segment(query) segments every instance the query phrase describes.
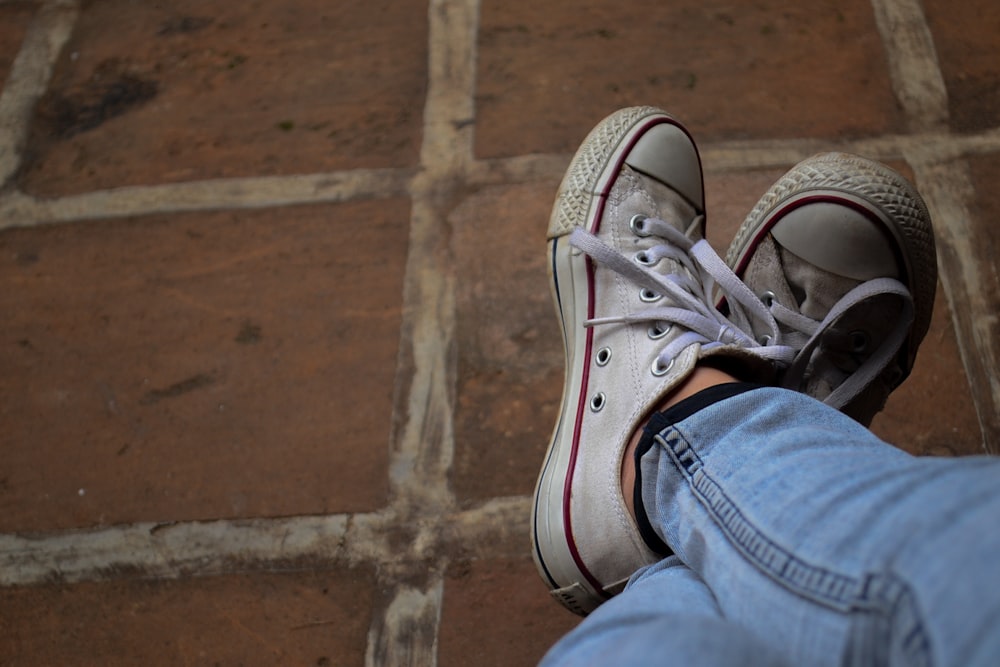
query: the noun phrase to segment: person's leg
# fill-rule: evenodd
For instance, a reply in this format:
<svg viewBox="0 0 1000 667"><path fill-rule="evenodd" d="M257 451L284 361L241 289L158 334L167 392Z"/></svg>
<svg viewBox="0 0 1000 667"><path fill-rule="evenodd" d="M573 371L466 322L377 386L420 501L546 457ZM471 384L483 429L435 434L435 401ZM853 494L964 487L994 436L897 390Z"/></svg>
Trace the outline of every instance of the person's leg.
<svg viewBox="0 0 1000 667"><path fill-rule="evenodd" d="M730 666L751 667L773 667L786 664L772 647L725 618L711 591L695 573L674 556L643 569L632 578L625 592L602 605L549 651L542 663L542 667L571 667L577 665L613 665L617 667L640 666L645 667L695 665L702 667Z"/></svg>
<svg viewBox="0 0 1000 667"><path fill-rule="evenodd" d="M1000 461L992 458L920 459L883 443L855 421L807 396L781 389L756 388L707 405L700 394L653 416L637 449L642 501L637 514L646 515L655 533L711 590L722 617L781 650L789 664L843 664L958 665L995 664L1000 655L1000 635L994 626L1000 618L1000 531L994 529L1000 510ZM622 594L624 606L642 585L639 580Z"/></svg>

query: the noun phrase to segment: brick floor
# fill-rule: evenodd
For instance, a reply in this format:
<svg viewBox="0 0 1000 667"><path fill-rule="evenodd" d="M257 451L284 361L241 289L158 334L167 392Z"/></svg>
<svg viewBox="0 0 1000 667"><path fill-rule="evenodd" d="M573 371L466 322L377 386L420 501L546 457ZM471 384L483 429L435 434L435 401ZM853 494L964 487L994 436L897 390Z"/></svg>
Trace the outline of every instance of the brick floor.
<svg viewBox="0 0 1000 667"><path fill-rule="evenodd" d="M333 572L321 571L286 574L231 575L164 581L122 580L72 585L53 585L42 588L0 589L0 619L3 623L5 639L0 645L0 661L9 666L121 664L279 664L324 665L359 664L364 660L364 648L373 599L374 578L372 567Z"/></svg>
<svg viewBox="0 0 1000 667"><path fill-rule="evenodd" d="M843 138L899 130L902 120L892 96L879 38L874 26L870 3L859 0L791 5L776 1L745 4L696 0L669 3L591 1L542 3L525 0L482 2L477 97L477 156L495 157L542 151L572 152L597 120L623 105L654 104L670 110L684 120L701 140L742 138L807 137ZM850 114L839 111L842 99L852 99Z"/></svg>
<svg viewBox="0 0 1000 667"><path fill-rule="evenodd" d="M551 598L538 594L541 584L536 585L537 574L532 563L523 559L490 559L452 563L445 580L445 601L442 611L439 663L442 667L460 667L470 664L501 667L513 664L536 664L548 649L552 637L558 637L573 628L579 620L572 613L561 608L553 609Z"/></svg>
<svg viewBox="0 0 1000 667"><path fill-rule="evenodd" d="M34 13L37 9L37 3L18 3L16 4L0 5L0 83L6 82L12 62L19 52L24 33Z"/></svg>
<svg viewBox="0 0 1000 667"><path fill-rule="evenodd" d="M304 0L207 7L201 2L134 3L123 0L102 0L87 5L57 63L48 92L39 105L21 182L25 190L47 195L72 193L110 187L223 177L319 172L345 168L414 165L418 155L427 58L426 10L418 3L330 3Z"/></svg>
<svg viewBox="0 0 1000 667"><path fill-rule="evenodd" d="M0 0L0 442L0 664L529 665L579 620L551 600L530 559L528 532L530 497L561 395L562 351L547 285L543 238L551 200L572 152L592 125L619 106L662 105L687 122L700 144L706 172L709 240L721 252L759 195L790 166L818 150L844 149L886 161L916 181L935 216L941 277L933 322L913 373L872 426L876 434L917 454L958 455L1000 450L997 200L992 187L1000 176L999 13L992 3L896 0L741 5L718 2L432 0L426 3L322 3L315 0L260 0L235 6L107 0Z"/></svg>
<svg viewBox="0 0 1000 667"><path fill-rule="evenodd" d="M14 371L0 379L0 402L5 425L0 441L7 458L0 530L24 532L125 523L372 511L386 504L387 447L371 448L369 442L385 442L390 432L393 370L398 351L408 202L390 201L177 215L9 231L0 240L0 281L11 287L0 296L0 309L8 313L0 362ZM316 464L329 456L338 462L333 468Z"/></svg>
<svg viewBox="0 0 1000 667"><path fill-rule="evenodd" d="M545 258L537 249L544 244L544 227L555 191L551 185L522 184L484 189L469 196L450 215L455 227L452 243L456 258L458 281L456 299L458 363L455 458L451 484L459 500L482 500L496 496L530 494L554 423L563 380L562 345L547 285Z"/></svg>
<svg viewBox="0 0 1000 667"><path fill-rule="evenodd" d="M959 132L975 132L994 128L1000 120L1000 78L996 66L996 43L993 37L1000 28L1000 6L988 0L979 0L958 5L942 0L930 0L924 4L940 57L941 69L949 95L952 127Z"/></svg>

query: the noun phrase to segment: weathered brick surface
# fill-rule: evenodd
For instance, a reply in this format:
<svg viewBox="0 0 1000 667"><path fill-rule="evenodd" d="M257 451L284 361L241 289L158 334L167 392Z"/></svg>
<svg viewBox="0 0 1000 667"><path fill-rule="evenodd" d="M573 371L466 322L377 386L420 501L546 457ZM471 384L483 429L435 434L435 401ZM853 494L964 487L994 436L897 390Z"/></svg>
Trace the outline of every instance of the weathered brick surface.
<svg viewBox="0 0 1000 667"><path fill-rule="evenodd" d="M374 582L373 569L361 567L348 570L277 574L233 575L161 581L126 581L0 589L0 624L4 628L0 648L0 663L11 667L109 665L304 665L316 666L359 665L364 661L365 639L372 612Z"/></svg>
<svg viewBox="0 0 1000 667"><path fill-rule="evenodd" d="M983 299L988 303L996 304L995 312L1000 312L1000 270L998 266L1000 255L1000 230L996 222L1000 217L1000 200L996 193L996 185L1000 180L1000 155L992 154L970 159L971 173L976 194L973 206L974 218L971 222L970 235L975 239L979 257L986 265L993 267L992 275L983 276L979 289ZM997 326L994 320L994 331Z"/></svg>
<svg viewBox="0 0 1000 667"><path fill-rule="evenodd" d="M0 87L6 82L10 68L20 49L25 31L37 7L36 3L24 2L25 3L6 4L0 5Z"/></svg>
<svg viewBox="0 0 1000 667"><path fill-rule="evenodd" d="M597 121L619 107L640 104L660 105L684 120L701 139L794 137L839 138L874 134L901 129L902 121L889 84L885 54L875 27L871 4L860 0L793 5L772 1L749 4L692 0L670 3L601 1L540 3L527 0L492 0L482 3L477 95L477 154L485 158L535 152L570 152ZM848 113L843 100L851 100Z"/></svg>
<svg viewBox="0 0 1000 667"><path fill-rule="evenodd" d="M535 665L549 648L564 634L577 625L579 618L564 609L552 600L538 578L530 558L519 559L494 559L456 562L449 568L445 582L445 602L442 613L439 660L440 667L460 667L471 664L484 666Z"/></svg>
<svg viewBox="0 0 1000 667"><path fill-rule="evenodd" d="M38 106L21 184L31 192L53 195L120 186L226 177L320 172L348 168L414 165L418 155L427 58L426 8L422 3L377 2L332 4L315 0L269 0L264 2L208 5L192 0L159 4L103 0L86 4L59 62L48 93Z"/></svg>
<svg viewBox="0 0 1000 667"><path fill-rule="evenodd" d="M10 231L0 236L0 364L6 369L0 377L0 441L5 459L0 490L0 530L36 531L131 522L270 516L376 510L384 504L394 365L397 357L408 202L401 201L167 216Z"/></svg>
<svg viewBox="0 0 1000 667"><path fill-rule="evenodd" d="M953 3L946 0L929 0L923 3L934 38L937 53L949 96L951 126L958 132L973 132L995 127L1000 121L1000 74L997 67L997 45L996 36L1000 30L1000 5L990 0L976 0L960 3Z"/></svg>
<svg viewBox="0 0 1000 667"><path fill-rule="evenodd" d="M982 436L959 351L950 311L944 292L939 286L931 325L922 345L910 377L891 395L883 412L876 416L871 428L879 437L913 454L947 456L982 454Z"/></svg>
<svg viewBox="0 0 1000 667"><path fill-rule="evenodd" d="M456 456L451 482L460 500L531 493L555 420L562 389L563 365L562 343L549 290L545 256L545 231L556 183L542 183L530 185L488 188L468 196L449 217L454 226L453 247L458 271L457 330L459 357L456 418Z"/></svg>

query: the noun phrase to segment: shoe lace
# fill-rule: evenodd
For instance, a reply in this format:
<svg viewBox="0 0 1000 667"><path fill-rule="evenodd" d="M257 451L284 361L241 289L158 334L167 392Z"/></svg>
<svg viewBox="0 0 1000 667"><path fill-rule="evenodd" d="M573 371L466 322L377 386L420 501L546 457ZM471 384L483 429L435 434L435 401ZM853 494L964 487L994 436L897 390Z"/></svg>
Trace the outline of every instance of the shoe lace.
<svg viewBox="0 0 1000 667"><path fill-rule="evenodd" d="M734 345L750 350L759 357L784 365L791 364L796 352L791 346L779 343L781 336L777 321L764 304L732 271L704 239L693 241L669 223L655 218L644 218L642 236L654 237L655 244L628 257L581 228L575 228L568 242L602 266L615 272L657 297L665 296L671 305L655 306L624 315L589 319L583 324L588 327L618 323L632 324L650 322L663 334L677 324L684 331L668 340L656 358L658 368L668 368L675 357L685 348L694 343L700 343L705 351L724 345ZM770 333L757 340L749 326L751 319L764 322ZM715 306L717 295L725 295L730 309L729 318ZM668 272L660 272L653 269L664 259L672 260Z"/></svg>
<svg viewBox="0 0 1000 667"><path fill-rule="evenodd" d="M823 399L825 403L839 409L848 404L888 367L898 353L906 339L914 319L915 310L912 295L902 282L888 277L873 279L860 284L845 294L830 310L823 320L814 320L773 300L767 305L770 315L785 327L781 340L799 351L784 376L783 385L795 389L799 388L813 367L814 356L822 353L821 344L827 331L834 327L843 315L859 304L882 295L894 295L901 300L902 310L894 326L878 347L856 368L830 380L835 389Z"/></svg>
<svg viewBox="0 0 1000 667"><path fill-rule="evenodd" d="M704 239L693 241L669 223L655 218L644 218L642 235L656 237L657 243L629 258L580 227L570 234L569 242L599 264L616 272L656 296L666 296L673 305L654 307L618 316L594 318L583 323L588 327L610 324L652 322L663 333L676 324L686 331L666 342L658 356L657 365L665 369L681 351L692 343L700 343L706 351L724 345L736 345L787 368L781 385L791 389L799 389L813 366L814 355L820 354L824 335L842 316L860 303L881 295L894 295L900 298L903 308L897 323L875 351L853 371L833 380L835 387L822 401L838 410L848 404L888 367L905 341L914 317L914 304L910 292L900 281L890 278L878 278L862 283L845 294L830 310L823 320L815 320L774 300L766 303L740 280ZM662 273L652 269L663 259L672 260L672 271ZM761 322L766 332L759 339L754 337L751 321ZM725 315L715 304L727 303Z"/></svg>

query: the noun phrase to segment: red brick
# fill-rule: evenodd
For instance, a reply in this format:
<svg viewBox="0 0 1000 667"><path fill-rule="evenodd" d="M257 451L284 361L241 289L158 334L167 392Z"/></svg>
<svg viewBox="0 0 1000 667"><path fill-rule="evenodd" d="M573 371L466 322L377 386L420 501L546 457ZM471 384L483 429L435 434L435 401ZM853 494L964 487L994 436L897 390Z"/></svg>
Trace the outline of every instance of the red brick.
<svg viewBox="0 0 1000 667"><path fill-rule="evenodd" d="M38 5L32 2L0 5L0 87L6 82L11 67L20 50L25 32Z"/></svg>
<svg viewBox="0 0 1000 667"><path fill-rule="evenodd" d="M1000 71L997 66L998 58L997 35L1000 31L1000 5L990 0L972 0L968 2L954 3L947 0L928 0L923 3L928 22L931 28L939 61L949 97L951 126L957 131L972 132L987 130L1000 123Z"/></svg>
<svg viewBox="0 0 1000 667"><path fill-rule="evenodd" d="M545 233L556 184L540 184L489 188L468 197L453 213L453 245L458 271L457 315L458 387L455 419L456 451L451 483L460 500L531 493L555 420L563 382L563 349L551 300L545 258Z"/></svg>
<svg viewBox="0 0 1000 667"><path fill-rule="evenodd" d="M477 156L496 157L535 152L571 152L595 123L619 107L649 103L669 110L690 126L699 140L742 138L811 137L838 138L902 130L902 119L890 86L884 49L877 31L870 3L862 0L793 4L771 0L749 4L694 0L670 3L599 0L545 2L494 0L482 5L477 88Z"/></svg>
<svg viewBox="0 0 1000 667"><path fill-rule="evenodd" d="M705 191L707 215L706 226L707 238L712 246L721 257L725 258L728 248L741 224L763 194L785 173L786 169L765 169L757 170L714 172L710 170L705 176Z"/></svg>
<svg viewBox="0 0 1000 667"><path fill-rule="evenodd" d="M362 665L372 610L373 568L359 567L351 570L289 574L237 575L166 581L121 581L6 589L0 589L0 624L5 628L0 643L0 662L10 667L33 667L37 665L210 665Z"/></svg>
<svg viewBox="0 0 1000 667"><path fill-rule="evenodd" d="M536 665L548 649L565 634L578 624L580 618L567 611L549 596L530 559L527 555L524 559L496 559L460 562L450 566L446 576L438 661L439 667L461 667L474 664L482 667Z"/></svg>
<svg viewBox="0 0 1000 667"><path fill-rule="evenodd" d="M399 200L270 210L166 216L9 231L0 235L0 311L8 314L0 323L0 446L6 455L0 488L0 531L46 530L147 520L182 520L368 511L384 505L394 372L398 351L408 203Z"/></svg>
<svg viewBox="0 0 1000 667"><path fill-rule="evenodd" d="M969 384L959 352L949 306L943 290L939 286L930 329L924 340L910 376L890 397L884 410L873 422L872 429L879 437L913 454L946 456L982 454L982 435L971 397Z"/></svg>
<svg viewBox="0 0 1000 667"><path fill-rule="evenodd" d="M62 54L48 94L39 105L21 184L29 191L50 196L125 185L184 181L208 178L317 172L362 167L413 166L418 158L426 71L426 9L423 3L331 3L314 0L268 0L250 3L208 5L194 0L166 3L136 3L125 0L99 0L85 4L73 35Z"/></svg>

